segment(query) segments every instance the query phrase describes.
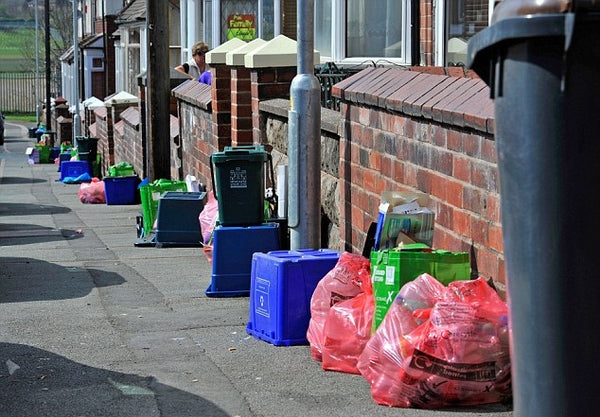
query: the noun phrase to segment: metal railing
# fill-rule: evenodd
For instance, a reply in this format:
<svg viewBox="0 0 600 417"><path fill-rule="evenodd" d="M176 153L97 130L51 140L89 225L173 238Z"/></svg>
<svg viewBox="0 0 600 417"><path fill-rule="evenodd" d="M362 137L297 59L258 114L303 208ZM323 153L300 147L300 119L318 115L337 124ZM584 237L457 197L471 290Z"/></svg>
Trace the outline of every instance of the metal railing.
<svg viewBox="0 0 600 417"><path fill-rule="evenodd" d="M333 110L339 110L340 106L340 100L331 96L332 86L350 76L364 69L364 66L351 67L338 67L334 62L329 62L315 67L315 74L321 86L321 106Z"/></svg>
<svg viewBox="0 0 600 417"><path fill-rule="evenodd" d="M0 108L4 112L29 113L36 113L36 103L44 104L46 95L46 81L45 76L39 77L36 84L36 75L32 73L0 73ZM51 77L51 96L55 97L60 88L55 76Z"/></svg>

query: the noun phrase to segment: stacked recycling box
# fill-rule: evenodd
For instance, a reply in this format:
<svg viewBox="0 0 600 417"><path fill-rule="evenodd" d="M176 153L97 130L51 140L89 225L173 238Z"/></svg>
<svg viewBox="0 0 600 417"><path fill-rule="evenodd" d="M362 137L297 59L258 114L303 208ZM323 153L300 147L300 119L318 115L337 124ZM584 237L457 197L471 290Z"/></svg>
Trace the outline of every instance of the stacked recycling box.
<svg viewBox="0 0 600 417"><path fill-rule="evenodd" d="M248 334L277 346L287 346L308 344L307 335L311 312L310 307L312 295L319 282L330 270L334 268L340 257L339 252L329 249L321 249L315 250L306 249L302 250L282 250L265 253L255 253L252 260L251 287L249 318L246 330Z"/></svg>
<svg viewBox="0 0 600 417"><path fill-rule="evenodd" d="M159 202L163 194L169 191L179 191L183 192L187 190L187 187L185 181L170 180L164 179L158 179L150 183L139 185L140 196L142 207L142 215L140 225L140 229L138 232L138 237L143 238L149 238L153 232L155 222L157 217Z"/></svg>
<svg viewBox="0 0 600 417"><path fill-rule="evenodd" d="M140 182L139 178L135 173L133 168L134 167L127 163L120 163L120 164L109 167L109 175L103 179L105 188L106 205L129 205L139 203L137 188Z"/></svg>
<svg viewBox="0 0 600 417"><path fill-rule="evenodd" d="M274 251L280 249L280 235L279 224L275 222L265 222L265 164L270 161L270 173L272 178L272 161L262 145L250 146L225 147L224 151L212 153L211 158L213 193L218 202L218 211L219 225L213 230L212 282L204 293L210 297L246 296L250 294L250 284L252 260L253 253Z"/></svg>

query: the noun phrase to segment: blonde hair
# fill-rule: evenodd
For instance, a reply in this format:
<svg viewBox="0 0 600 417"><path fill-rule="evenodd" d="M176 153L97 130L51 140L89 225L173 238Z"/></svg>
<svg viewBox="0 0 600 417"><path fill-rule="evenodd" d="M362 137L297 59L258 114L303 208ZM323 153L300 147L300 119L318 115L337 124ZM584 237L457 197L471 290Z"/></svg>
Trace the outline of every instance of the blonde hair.
<svg viewBox="0 0 600 417"><path fill-rule="evenodd" d="M205 53L209 51L209 49L208 44L202 41L197 41L192 47L192 56L194 56L200 53L201 52Z"/></svg>

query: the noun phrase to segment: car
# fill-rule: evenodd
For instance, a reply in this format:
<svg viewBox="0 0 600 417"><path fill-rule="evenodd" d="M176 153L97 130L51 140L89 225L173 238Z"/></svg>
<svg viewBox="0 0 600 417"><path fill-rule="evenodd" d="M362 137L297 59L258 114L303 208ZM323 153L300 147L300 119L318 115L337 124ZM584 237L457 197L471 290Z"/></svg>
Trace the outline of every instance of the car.
<svg viewBox="0 0 600 417"><path fill-rule="evenodd" d="M4 143L4 133L5 129L4 124L4 116L0 110L0 145L3 145Z"/></svg>

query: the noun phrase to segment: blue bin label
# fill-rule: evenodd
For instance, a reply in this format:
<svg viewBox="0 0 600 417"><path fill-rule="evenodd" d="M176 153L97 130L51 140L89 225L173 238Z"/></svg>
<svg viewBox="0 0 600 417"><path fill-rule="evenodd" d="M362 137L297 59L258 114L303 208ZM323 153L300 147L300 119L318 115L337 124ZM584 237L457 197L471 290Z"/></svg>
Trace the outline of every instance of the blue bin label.
<svg viewBox="0 0 600 417"><path fill-rule="evenodd" d="M239 166L234 169L230 169L230 188L247 188L247 172L245 169L241 169Z"/></svg>
<svg viewBox="0 0 600 417"><path fill-rule="evenodd" d="M269 295L270 283L269 281L259 277L256 277L255 281L254 292L254 297L255 313L263 316L270 319L270 312Z"/></svg>

